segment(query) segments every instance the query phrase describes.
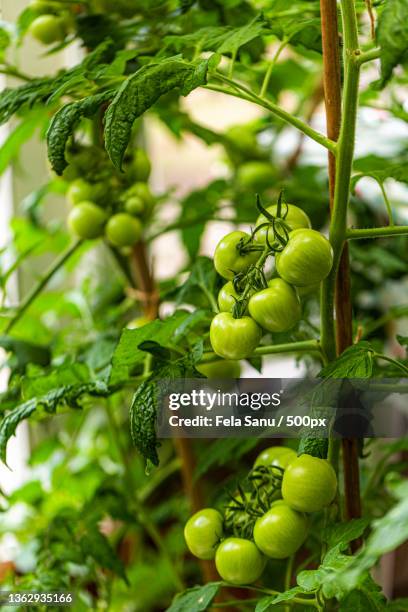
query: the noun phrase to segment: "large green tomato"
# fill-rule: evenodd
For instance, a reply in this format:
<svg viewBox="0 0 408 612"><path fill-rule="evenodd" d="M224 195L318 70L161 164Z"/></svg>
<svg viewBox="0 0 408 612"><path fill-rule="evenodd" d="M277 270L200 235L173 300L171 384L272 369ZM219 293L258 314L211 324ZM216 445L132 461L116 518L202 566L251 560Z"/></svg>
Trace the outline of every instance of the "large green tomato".
<svg viewBox="0 0 408 612"><path fill-rule="evenodd" d="M223 535L223 519L220 513L216 510L212 508L206 508L199 511L191 517L187 522L184 529L184 538L191 553L200 559L207 560L214 559L216 553L216 549Z"/></svg>
<svg viewBox="0 0 408 612"><path fill-rule="evenodd" d="M300 300L294 288L280 278L275 278L268 282L268 288L262 290L251 297L248 306L249 312L252 318L264 329L273 332L283 332L288 330L295 326L299 321L301 317L301 307Z"/></svg>
<svg viewBox="0 0 408 612"><path fill-rule="evenodd" d="M66 193L67 200L71 205L75 205L81 202L88 201L93 199L94 192L92 184L88 182L81 178L78 178L71 182Z"/></svg>
<svg viewBox="0 0 408 612"><path fill-rule="evenodd" d="M117 213L110 218L106 226L106 235L109 242L118 247L133 246L140 239L142 232L142 225L140 220L126 213Z"/></svg>
<svg viewBox="0 0 408 612"><path fill-rule="evenodd" d="M65 31L64 22L60 17L49 14L38 16L30 25L28 31L34 38L43 44L46 45L61 41L65 38Z"/></svg>
<svg viewBox="0 0 408 612"><path fill-rule="evenodd" d="M333 250L329 241L320 233L311 229L298 229L291 232L287 243L283 250L276 255L276 268L279 276L289 283L296 286L306 286L318 283L328 276L333 265Z"/></svg>
<svg viewBox="0 0 408 612"><path fill-rule="evenodd" d="M222 360L213 362L200 364L200 363L195 366L198 371L209 379L235 379L240 378L241 366L239 361L229 360Z"/></svg>
<svg viewBox="0 0 408 612"><path fill-rule="evenodd" d="M215 558L216 568L222 579L232 584L237 585L251 584L259 579L265 567L265 560L261 553L252 541L241 538L230 537L223 541L217 549Z"/></svg>
<svg viewBox="0 0 408 612"><path fill-rule="evenodd" d="M303 210L292 204L284 204L282 207L282 214L286 213L285 218L281 217L290 228L292 230L303 228L311 228L311 223L309 218ZM264 244L266 243L266 236L268 231L268 239L271 245L274 240L274 234L272 226L268 229L266 227L259 230L256 234L256 240ZM263 214L260 214L257 219L256 223L256 227L270 222ZM276 218L277 212L277 204L265 208L268 212Z"/></svg>
<svg viewBox="0 0 408 612"><path fill-rule="evenodd" d="M233 318L232 314L224 312L216 315L213 319L210 328L210 339L212 347L215 353L225 359L239 360L247 358L251 356L261 340L262 334L262 330L253 319L247 316L237 319Z"/></svg>
<svg viewBox="0 0 408 612"><path fill-rule="evenodd" d="M300 547L306 539L308 523L305 516L294 510L286 504L281 502L273 505L270 510L256 521L253 534L254 540L257 547L267 556L271 558L280 559L286 558L293 555Z"/></svg>
<svg viewBox="0 0 408 612"><path fill-rule="evenodd" d="M250 266L256 262L259 257L259 252L256 251L240 254L237 247L242 240L248 240L250 235L242 231L233 231L222 238L215 249L214 258L214 266L217 272L224 278L231 280L234 278L235 273L246 271Z"/></svg>
<svg viewBox="0 0 408 612"><path fill-rule="evenodd" d="M269 162L261 161L248 161L240 166L237 172L236 180L238 185L240 188L254 191L262 191L274 185L277 179L277 173L275 168Z"/></svg>
<svg viewBox="0 0 408 612"><path fill-rule="evenodd" d="M254 467L265 466L276 466L285 469L289 464L292 461L297 458L297 453L292 449L287 447L281 446L272 446L262 451L255 460Z"/></svg>
<svg viewBox="0 0 408 612"><path fill-rule="evenodd" d="M93 239L99 237L103 234L104 226L106 222L106 215L103 210L92 202L86 201L76 205L71 211L68 216L68 224L72 231L79 237L83 239Z"/></svg>
<svg viewBox="0 0 408 612"><path fill-rule="evenodd" d="M332 502L336 494L337 488L337 479L336 474L331 464L326 460L314 457L307 454L303 454L291 462L285 470L282 482L282 496L286 503L294 509L303 512L313 512L321 510Z"/></svg>

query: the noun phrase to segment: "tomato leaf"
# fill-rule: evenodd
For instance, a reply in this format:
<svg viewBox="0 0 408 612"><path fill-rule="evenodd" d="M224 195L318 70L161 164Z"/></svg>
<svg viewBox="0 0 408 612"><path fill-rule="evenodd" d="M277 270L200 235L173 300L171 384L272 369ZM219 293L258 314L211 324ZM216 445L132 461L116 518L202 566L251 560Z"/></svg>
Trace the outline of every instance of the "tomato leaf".
<svg viewBox="0 0 408 612"><path fill-rule="evenodd" d="M68 164L65 158L65 150L67 142L77 124L83 117L90 118L94 116L101 106L112 98L113 94L113 90L109 90L102 93L94 95L73 103L66 104L54 115L47 132L48 157L54 171L60 176Z"/></svg>
<svg viewBox="0 0 408 612"><path fill-rule="evenodd" d="M112 161L116 167L121 169L123 157L131 136L131 132L134 121L156 102L162 95L178 88L183 96L187 95L198 86L205 84L208 67L210 60L201 60L194 62L186 62L180 58L167 58L161 61L155 61L143 67L125 81L115 95L105 115L105 143L106 149Z"/></svg>
<svg viewBox="0 0 408 612"><path fill-rule="evenodd" d="M384 87L388 80L391 78L394 68L408 57L408 3L404 0L387 0L378 21L377 36L378 43L381 49L381 78L378 84L380 88Z"/></svg>
<svg viewBox="0 0 408 612"><path fill-rule="evenodd" d="M319 376L325 378L368 378L372 375L373 369L373 350L370 344L365 341L361 341L345 350L338 358L326 366L320 371Z"/></svg>
<svg viewBox="0 0 408 612"><path fill-rule="evenodd" d="M165 396L174 380L187 377L199 377L193 365L198 362L202 355L202 344L197 350L193 350L186 355L174 361L168 361L155 366L152 375L139 386L133 397L130 409L130 429L133 442L147 462L151 462L156 467L159 463L159 458L157 452L158 443L156 435L156 419L158 406L163 396Z"/></svg>
<svg viewBox="0 0 408 612"><path fill-rule="evenodd" d="M214 582L212 583L208 583L203 586L197 586L189 589L175 596L174 600L166 612L203 612L209 608L220 588L222 584L221 582Z"/></svg>
<svg viewBox="0 0 408 612"><path fill-rule="evenodd" d="M81 535L80 544L82 550L85 557L89 555L103 568L110 570L119 576L128 584L128 580L126 576L125 568L122 561L117 555L106 537L99 530L98 525L94 524L95 525L89 525L85 533Z"/></svg>
<svg viewBox="0 0 408 612"><path fill-rule="evenodd" d="M182 324L191 319L191 313L183 310L177 310L173 315L163 320L157 319L140 328L123 330L116 348L112 357L112 365L110 377L110 384L114 385L127 380L144 361L146 357L146 353L142 348L138 348L146 341L152 341L163 348L172 349L190 330L189 324L183 329Z"/></svg>
<svg viewBox="0 0 408 612"><path fill-rule="evenodd" d="M295 587L291 589L281 593L277 595L269 596L262 599L258 602L255 608L255 612L267 612L271 606L277 605L283 602L288 601L301 594L304 594L304 589L299 587Z"/></svg>
<svg viewBox="0 0 408 612"><path fill-rule="evenodd" d="M371 576L367 575L363 581L359 584L357 588L348 593L341 601L339 608L339 612L349 612L351 609L354 612L379 612L385 610L389 610L386 599L379 585L375 583Z"/></svg>
<svg viewBox="0 0 408 612"><path fill-rule="evenodd" d="M58 385L50 390L44 395L38 397L34 397L12 409L3 418L0 424L0 459L6 464L6 452L8 440L14 434L19 423L28 418L37 410L41 408L47 413L53 413L57 410L58 406L67 406L76 409L80 408L80 401L83 395L101 396L103 397L109 395L109 390L105 383L98 381L91 381L78 384Z"/></svg>
<svg viewBox="0 0 408 612"><path fill-rule="evenodd" d="M367 518L361 518L359 519L355 519L342 523L337 523L324 529L322 535L323 540L328 543L329 548L336 546L340 546L340 550L344 550L352 540L356 539L362 535L370 522Z"/></svg>
<svg viewBox="0 0 408 612"><path fill-rule="evenodd" d="M187 304L197 305L197 299L205 296L210 307L211 305L208 297L208 293L215 295L218 288L218 277L213 265L212 259L202 256L196 258L191 268L191 272L184 284L172 292L172 296L176 298L176 305Z"/></svg>

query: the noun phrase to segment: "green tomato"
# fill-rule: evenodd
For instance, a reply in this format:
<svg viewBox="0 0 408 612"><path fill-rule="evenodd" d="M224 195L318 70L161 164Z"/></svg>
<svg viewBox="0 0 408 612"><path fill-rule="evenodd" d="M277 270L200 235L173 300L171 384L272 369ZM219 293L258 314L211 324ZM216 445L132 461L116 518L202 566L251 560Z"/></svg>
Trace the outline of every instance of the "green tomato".
<svg viewBox="0 0 408 612"><path fill-rule="evenodd" d="M55 3L49 2L42 0L31 0L29 7L29 8L38 13L41 14L49 13L53 11L56 7Z"/></svg>
<svg viewBox="0 0 408 612"><path fill-rule="evenodd" d="M259 257L259 252L254 251L241 254L237 248L242 239L246 240L250 238L249 234L242 231L233 231L222 238L215 249L214 258L214 266L217 272L224 278L231 280L234 278L235 273L246 271L250 266L256 262Z"/></svg>
<svg viewBox="0 0 408 612"><path fill-rule="evenodd" d="M276 278L268 281L268 288L262 290L256 293L250 298L248 306L249 312L252 318L263 328L268 331L275 332L282 332L287 331L295 326L299 321L301 317L301 307L300 300L294 288L280 278Z"/></svg>
<svg viewBox="0 0 408 612"><path fill-rule="evenodd" d="M263 466L276 466L284 469L288 466L290 462L297 458L297 453L292 449L287 447L281 446L272 446L262 451L258 456L254 463L254 467Z"/></svg>
<svg viewBox="0 0 408 612"><path fill-rule="evenodd" d="M265 559L254 543L249 540L241 538L230 537L223 541L217 549L215 559L216 568L222 579L232 584L237 585L251 584L259 579L265 567Z"/></svg>
<svg viewBox="0 0 408 612"><path fill-rule="evenodd" d="M151 192L147 183L143 182L137 182L129 188L126 192L126 199L128 200L131 198L139 198L143 203L143 210L142 214L145 216L149 214L152 210L155 204L155 199Z"/></svg>
<svg viewBox="0 0 408 612"><path fill-rule="evenodd" d="M88 201L84 201L76 205L71 211L68 216L68 224L72 231L79 237L83 239L93 239L101 236L106 222L106 214L102 209L92 202Z"/></svg>
<svg viewBox="0 0 408 612"><path fill-rule="evenodd" d="M106 230L105 230L107 239L115 246L120 247L133 246L140 239L142 232L142 224L140 220L126 213L117 213L110 218L106 226Z"/></svg>
<svg viewBox="0 0 408 612"><path fill-rule="evenodd" d="M298 295L302 298L313 294L317 294L319 292L320 288L320 283L316 283L316 284L304 286L305 287L297 287L297 291Z"/></svg>
<svg viewBox="0 0 408 612"><path fill-rule="evenodd" d="M132 196L126 200L125 205L125 210L130 214L136 216L142 216L145 211L145 204L143 200L138 196Z"/></svg>
<svg viewBox="0 0 408 612"><path fill-rule="evenodd" d="M38 16L30 25L28 31L36 40L45 45L49 45L56 42L62 41L65 37L65 33L64 22L60 17L49 14Z"/></svg>
<svg viewBox="0 0 408 612"><path fill-rule="evenodd" d="M294 510L285 503L275 503L269 511L257 520L254 527L253 535L256 546L269 558L282 559L292 556L302 545L307 535L308 522L305 516Z"/></svg>
<svg viewBox="0 0 408 612"><path fill-rule="evenodd" d="M312 285L320 282L327 277L331 270L333 265L333 250L330 243L323 235L316 231L311 229L298 229L291 232L287 243L282 252L276 254L276 269L281 278L293 285L302 287Z"/></svg>
<svg viewBox="0 0 408 612"><path fill-rule="evenodd" d="M235 290L234 286L232 281L228 281L221 289L218 294L218 307L221 312L231 312L236 302L240 296ZM248 297L254 294L254 290L249 290ZM248 310L247 308L244 314L247 314Z"/></svg>
<svg viewBox="0 0 408 612"><path fill-rule="evenodd" d="M282 495L285 502L295 510L302 512L315 512L321 510L330 504L334 499L337 489L337 479L336 474L332 466L327 460L314 457L307 454L302 454L289 464L284 473L282 484Z"/></svg>
<svg viewBox="0 0 408 612"><path fill-rule="evenodd" d="M239 361L229 360L222 360L218 361L209 363L197 364L196 368L198 371L209 379L235 379L240 378L241 366Z"/></svg>
<svg viewBox="0 0 408 612"><path fill-rule="evenodd" d="M273 165L268 162L262 161L250 161L241 165L238 170L236 177L237 183L240 188L255 191L262 191L271 187L276 183L277 177L277 172Z"/></svg>
<svg viewBox="0 0 408 612"><path fill-rule="evenodd" d="M152 321L148 318L144 316L141 316L134 319L128 323L126 327L129 329L137 329L142 327L146 325Z"/></svg>
<svg viewBox="0 0 408 612"><path fill-rule="evenodd" d="M258 153L258 148L256 136L250 128L244 125L236 125L228 129L225 134L227 140L235 151L232 152L237 152L245 157L255 157Z"/></svg>
<svg viewBox="0 0 408 612"><path fill-rule="evenodd" d="M146 182L150 176L151 168L151 163L146 153L143 149L137 149L134 153L133 158L131 162L129 170L131 174L132 180L139 182Z"/></svg>
<svg viewBox="0 0 408 612"><path fill-rule="evenodd" d="M216 510L212 508L205 508L194 514L187 522L184 529L184 538L191 553L200 559L207 560L214 559L216 553L216 549L223 535L223 519L220 513Z"/></svg>
<svg viewBox="0 0 408 612"><path fill-rule="evenodd" d="M213 349L216 354L225 359L238 360L247 358L251 356L261 340L262 334L262 330L253 319L247 316L237 319L233 318L232 314L224 312L216 315L211 322L210 331L210 341Z"/></svg>
<svg viewBox="0 0 408 612"><path fill-rule="evenodd" d="M93 186L88 182L81 178L78 178L71 182L66 193L66 199L71 205L75 205L81 202L85 201L89 201L93 199Z"/></svg>
<svg viewBox="0 0 408 612"><path fill-rule="evenodd" d="M311 223L309 218L303 210L292 204L287 204L282 206L282 213L288 212L284 218L285 223L293 230L303 228L311 228ZM256 233L256 241L265 244L266 242L266 236L268 232L268 241L272 244L274 240L274 236L273 228L263 228ZM269 220L262 214L260 214L257 219L256 224L257 227L265 223L269 223ZM277 212L277 204L265 208L268 212L276 218Z"/></svg>

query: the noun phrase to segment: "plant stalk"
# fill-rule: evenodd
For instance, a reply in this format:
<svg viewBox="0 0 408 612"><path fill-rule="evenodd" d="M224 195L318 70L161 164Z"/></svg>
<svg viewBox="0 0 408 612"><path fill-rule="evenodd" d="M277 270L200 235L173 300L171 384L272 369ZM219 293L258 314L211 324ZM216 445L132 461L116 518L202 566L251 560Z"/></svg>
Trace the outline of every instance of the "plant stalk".
<svg viewBox="0 0 408 612"><path fill-rule="evenodd" d="M352 318L350 288L350 272L348 246L346 241L347 231L347 211L349 199L358 103L359 65L357 58L361 55L358 45L357 23L354 0L341 0L344 44L344 79L343 102L341 106L339 37L336 0L321 0L323 51L325 66L325 94L328 130L328 136L335 138L329 131L337 132L338 138L336 162L329 158L329 171L331 210L330 239L334 253L334 266L329 276L322 285L321 300L321 339L324 352L331 361L352 344ZM358 443L356 439L344 439L342 443L345 486L345 500L347 519L361 517L361 510L358 456ZM356 541L352 545L354 550L359 547L360 542ZM337 317L334 323L334 311Z"/></svg>
<svg viewBox="0 0 408 612"><path fill-rule="evenodd" d="M30 306L43 290L52 278L64 265L67 261L78 249L82 243L81 239L70 246L51 266L45 274L41 277L39 281L28 294L20 304L13 318L8 323L4 331L5 334L8 334L21 318Z"/></svg>

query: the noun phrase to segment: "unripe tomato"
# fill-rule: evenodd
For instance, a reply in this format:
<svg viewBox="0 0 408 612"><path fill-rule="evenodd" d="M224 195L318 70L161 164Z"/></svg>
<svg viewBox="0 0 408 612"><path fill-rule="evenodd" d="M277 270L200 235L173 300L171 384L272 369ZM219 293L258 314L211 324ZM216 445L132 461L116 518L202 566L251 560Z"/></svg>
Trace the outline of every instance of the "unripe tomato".
<svg viewBox="0 0 408 612"><path fill-rule="evenodd" d="M143 149L137 149L134 153L129 169L129 171L133 180L139 182L145 182L148 180L151 170L151 163L146 153Z"/></svg>
<svg viewBox="0 0 408 612"><path fill-rule="evenodd" d="M146 325L152 321L148 318L144 316L141 316L134 319L128 323L126 327L129 329L137 329L142 327Z"/></svg>
<svg viewBox="0 0 408 612"><path fill-rule="evenodd" d="M40 14L50 13L51 12L56 8L55 3L49 2L42 0L31 0L29 7L31 9L36 12Z"/></svg>
<svg viewBox="0 0 408 612"><path fill-rule="evenodd" d="M71 211L68 216L68 224L72 231L79 237L83 239L93 239L101 236L106 222L106 215L103 210L92 202L86 201L76 205Z"/></svg>
<svg viewBox="0 0 408 612"><path fill-rule="evenodd" d="M254 528L253 535L256 546L267 556L271 558L280 559L286 558L293 555L300 547L303 543L306 537L308 524L305 516L294 510L285 503L279 502L273 505L270 510L256 521Z"/></svg>
<svg viewBox="0 0 408 612"><path fill-rule="evenodd" d="M236 302L240 296L235 290L234 286L232 281L228 281L221 289L218 294L218 307L221 312L231 312ZM254 294L254 290L251 289L248 294L248 298L249 297ZM246 309L246 313L249 311Z"/></svg>
<svg viewBox="0 0 408 612"><path fill-rule="evenodd" d="M251 584L259 579L265 567L265 560L261 553L252 541L241 538L230 537L223 541L217 549L215 559L216 568L222 579L232 584L238 585Z"/></svg>
<svg viewBox="0 0 408 612"><path fill-rule="evenodd" d="M295 326L299 321L301 317L301 307L300 300L294 288L280 278L274 278L268 282L269 287L256 293L250 298L248 306L249 312L252 318L264 329L273 332L283 332L288 330Z"/></svg>
<svg viewBox="0 0 408 612"><path fill-rule="evenodd" d="M333 265L333 250L329 241L320 233L311 229L298 229L291 232L287 243L282 252L276 254L276 268L279 275L283 279L289 283L296 286L307 286L321 282L330 272Z"/></svg>
<svg viewBox="0 0 408 612"><path fill-rule="evenodd" d="M223 535L223 519L220 513L216 510L212 508L205 508L194 514L187 522L184 529L184 538L191 553L200 559L207 560L214 559L216 553L216 549Z"/></svg>
<svg viewBox="0 0 408 612"><path fill-rule="evenodd" d="M127 200L131 198L139 198L143 203L143 209L142 213L137 213L146 216L152 211L155 203L154 195L151 192L147 183L141 182L137 182L129 188L126 192L126 196Z"/></svg>
<svg viewBox="0 0 408 612"><path fill-rule="evenodd" d="M310 295L318 293L320 288L320 283L316 283L316 284L304 286L305 287L297 287L297 291L298 295L302 298Z"/></svg>
<svg viewBox="0 0 408 612"><path fill-rule="evenodd" d="M118 247L132 246L140 239L142 232L142 225L140 220L126 213L117 213L110 218L106 226L106 230L105 230L107 239L114 245Z"/></svg>
<svg viewBox="0 0 408 612"><path fill-rule="evenodd" d="M292 230L303 228L311 228L311 223L307 214L300 208L292 204L284 204L282 207L282 214L287 213L283 220L290 228ZM266 236L268 231L268 239L271 245L274 240L274 236L273 227L268 228L263 228L256 233L256 238L257 242L266 243ZM265 223L269 223L269 220L262 214L260 214L257 219L256 224L257 227ZM268 212L276 218L277 212L277 204L265 208Z"/></svg>
<svg viewBox="0 0 408 612"><path fill-rule="evenodd" d="M315 512L320 510L329 505L334 499L337 489L337 479L336 474L331 464L326 460L314 457L307 454L302 454L289 464L284 473L282 484L282 496L286 503L292 508L301 512Z"/></svg>
<svg viewBox="0 0 408 612"><path fill-rule="evenodd" d="M269 162L261 161L250 161L241 165L238 170L236 178L238 186L241 188L251 190L255 192L258 191L262 191L272 186L276 183L277 175L276 169Z"/></svg>
<svg viewBox="0 0 408 612"><path fill-rule="evenodd" d="M259 257L259 252L254 251L241 254L237 248L242 239L246 240L250 238L249 234L242 231L233 231L222 238L215 249L214 258L214 266L217 272L224 278L231 280L234 278L235 273L246 271L250 266L256 262Z"/></svg>
<svg viewBox="0 0 408 612"><path fill-rule="evenodd" d="M255 460L254 467L263 466L275 466L283 468L281 469L286 469L290 462L297 458L297 453L292 449L287 447L281 446L272 446L262 451Z"/></svg>
<svg viewBox="0 0 408 612"><path fill-rule="evenodd" d="M252 130L246 126L242 125L236 125L228 129L225 134L226 139L230 142L234 150L246 157L252 157L256 156L258 152L258 148L256 136Z"/></svg>
<svg viewBox="0 0 408 612"><path fill-rule="evenodd" d="M49 14L38 16L30 25L28 31L33 37L44 45L48 45L56 42L61 41L65 38L65 33L64 22L60 17Z"/></svg>
<svg viewBox="0 0 408 612"><path fill-rule="evenodd" d="M71 205L75 205L81 202L93 200L93 186L88 182L81 178L78 178L71 182L66 193L66 199Z"/></svg>
<svg viewBox="0 0 408 612"><path fill-rule="evenodd" d="M233 318L232 314L224 312L216 315L213 319L210 328L210 339L213 350L218 355L226 359L238 360L247 358L251 356L261 340L262 334L262 330L252 318L245 316L238 319Z"/></svg>
<svg viewBox="0 0 408 612"><path fill-rule="evenodd" d="M145 204L143 200L138 196L132 196L126 200L125 205L125 209L128 213L132 215L137 216L143 215L145 208Z"/></svg>
<svg viewBox="0 0 408 612"><path fill-rule="evenodd" d="M241 370L241 366L239 361L229 360L222 360L214 362L200 364L200 363L195 366L198 371L209 379L235 379L240 377Z"/></svg>

